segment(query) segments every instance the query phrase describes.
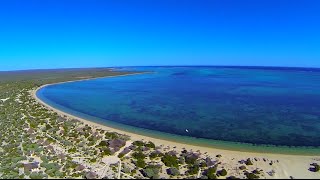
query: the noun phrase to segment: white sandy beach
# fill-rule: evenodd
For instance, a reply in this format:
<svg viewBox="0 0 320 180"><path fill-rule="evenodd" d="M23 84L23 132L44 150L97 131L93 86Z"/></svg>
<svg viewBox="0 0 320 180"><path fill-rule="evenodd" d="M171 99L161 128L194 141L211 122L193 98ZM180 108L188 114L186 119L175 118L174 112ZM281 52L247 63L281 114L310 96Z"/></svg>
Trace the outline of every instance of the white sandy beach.
<svg viewBox="0 0 320 180"><path fill-rule="evenodd" d="M210 156L214 157L219 154L221 154L222 158L225 163L224 167L228 168L228 164L234 164L241 160L249 158L255 158L259 160L254 163L254 168L258 167L259 168L268 171L274 170L276 172L274 176L270 176L265 178L290 178L291 175L294 178L309 178L315 179L320 178L320 173L316 173L308 171L310 164L315 162L320 163L320 156L291 155L280 154L262 153L249 152L226 150L208 147L201 147L188 144L179 143L161 139L154 138L132 133L102 125L79 117L77 117L54 108L44 102L36 96L36 92L40 89L44 87L49 85L49 84L40 87L33 91L32 92L32 96L40 103L46 107L56 112L62 116L67 116L71 118L77 119L93 127L128 135L131 137L131 141L139 140L152 141L157 145L170 146L171 148L176 147L175 150L180 151L184 148L188 150L192 149L194 151L200 150L202 154L203 153L207 152ZM275 161L279 160L279 163L274 163L272 166L262 160L263 158L267 159L269 163L271 160ZM62 82L60 83L56 83L54 84L68 83L66 82ZM119 75L122 76L128 76L126 75ZM118 77L116 76L109 76L112 77ZM83 80L76 80L79 81L85 81ZM142 74L140 73L134 73L137 74ZM67 81L70 82L75 82L73 81Z"/></svg>

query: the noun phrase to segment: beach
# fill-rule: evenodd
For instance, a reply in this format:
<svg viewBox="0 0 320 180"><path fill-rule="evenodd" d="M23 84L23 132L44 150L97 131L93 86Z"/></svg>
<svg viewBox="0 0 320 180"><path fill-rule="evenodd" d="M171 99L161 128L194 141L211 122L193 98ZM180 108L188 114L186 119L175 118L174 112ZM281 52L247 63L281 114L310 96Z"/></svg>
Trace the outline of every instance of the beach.
<svg viewBox="0 0 320 180"><path fill-rule="evenodd" d="M36 89L31 92L33 97L40 103L49 109L57 113L61 116L66 116L70 119L76 119L96 129L102 129L108 131L116 132L120 134L124 134L130 136L132 142L138 140L151 141L157 145L161 145L165 147L169 146L170 149L174 149L177 151L181 151L184 149L191 150L195 152L200 151L201 153L205 153L213 157L217 155L221 155L226 167L230 166L230 167L242 160L248 158L257 159L255 165L261 169L268 171L274 170L276 172L274 176L268 178L290 178L290 176L297 178L318 178L320 177L319 173L314 173L309 171L310 164L315 162L319 162L320 160L318 156L294 155L277 154L265 153L261 153L238 151L227 150L208 147L203 147L187 144L179 143L161 139L136 134L118 129L113 128L100 124L91 121L87 119L80 118L59 110L45 103L40 99L36 96L36 92L40 89L51 84L47 84ZM280 162L278 163L274 163L271 165L265 162L275 162ZM117 77L116 75L111 77ZM73 82L72 80L67 82ZM66 83L65 81L60 83Z"/></svg>

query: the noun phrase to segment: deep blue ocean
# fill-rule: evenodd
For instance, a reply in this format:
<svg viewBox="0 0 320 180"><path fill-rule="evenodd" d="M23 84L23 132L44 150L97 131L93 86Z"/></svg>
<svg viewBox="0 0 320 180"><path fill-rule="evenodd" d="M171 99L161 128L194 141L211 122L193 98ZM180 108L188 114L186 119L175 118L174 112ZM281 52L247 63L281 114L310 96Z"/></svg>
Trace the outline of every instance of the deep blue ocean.
<svg viewBox="0 0 320 180"><path fill-rule="evenodd" d="M95 117L107 124L111 122L133 128L152 130L177 135L194 137L209 140L217 140L221 141L247 143L258 145L297 146L320 147L320 69L294 68L240 67L128 67L120 70L153 71L154 73L98 79L51 85L38 91L37 96L49 104L68 112L77 112Z"/></svg>

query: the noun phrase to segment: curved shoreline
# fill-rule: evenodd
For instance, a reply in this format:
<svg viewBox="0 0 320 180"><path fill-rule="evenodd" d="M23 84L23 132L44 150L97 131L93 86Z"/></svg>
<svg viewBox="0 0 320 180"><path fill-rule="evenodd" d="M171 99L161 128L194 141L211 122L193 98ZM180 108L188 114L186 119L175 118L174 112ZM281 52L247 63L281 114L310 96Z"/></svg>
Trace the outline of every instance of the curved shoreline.
<svg viewBox="0 0 320 180"><path fill-rule="evenodd" d="M220 154L226 163L231 164L235 161L240 161L244 159L251 158L265 159L272 160L276 160L280 162L275 164L271 166L267 163L259 163L259 167L263 169L269 169L271 168L277 172L275 176L268 178L279 179L287 179L291 176L298 178L319 178L319 175L316 173L311 173L308 169L308 165L316 161L320 161L319 156L313 155L301 155L283 154L267 153L251 152L230 150L220 149L211 147L195 146L197 145L188 144L161 139L150 137L129 132L119 129L114 128L101 124L87 120L87 119L72 115L55 108L47 104L37 97L36 92L42 88L50 85L71 82L89 80L96 79L98 78L89 78L87 79L79 80L56 83L48 84L42 86L32 90L31 95L37 102L41 104L49 110L51 110L57 113L61 116L65 116L76 119L92 127L127 135L130 136L132 142L136 140L152 141L157 145L169 146L177 151L181 151L185 149L195 151L199 150L209 156L214 157L219 154ZM99 78L118 77L114 76L99 77ZM142 73L134 73L137 74L144 74ZM135 75L133 74L127 74L130 75ZM122 76L127 76L125 75L119 75Z"/></svg>
<svg viewBox="0 0 320 180"><path fill-rule="evenodd" d="M176 142L176 141L159 138L151 137L144 135L139 134L126 131L122 129L111 127L106 125L91 121L86 118L82 118L68 113L60 110L46 103L42 100L36 95L39 90L50 85L60 84L72 82L84 81L103 78L107 78L133 75L151 73L149 72L141 72L137 73L134 73L122 75L117 75L101 77L76 80L67 81L43 85L39 87L35 90L32 90L32 97L38 102L43 105L50 110L52 110L62 116L66 116L70 118L78 119L84 123L92 126L106 130L111 131L117 132L121 134L125 134L131 137L132 140L147 140L155 142L157 144L168 145L173 146L180 147L180 149L184 148L191 149L195 149L199 150L203 152L208 152L212 151L212 152L228 154L232 154L255 155L253 156L265 155L267 154L273 156L273 155L277 156L304 157L317 157L317 155L305 155L297 153L298 154L284 153L262 152L257 151L235 150L228 149L203 146L202 145L198 146L193 144Z"/></svg>

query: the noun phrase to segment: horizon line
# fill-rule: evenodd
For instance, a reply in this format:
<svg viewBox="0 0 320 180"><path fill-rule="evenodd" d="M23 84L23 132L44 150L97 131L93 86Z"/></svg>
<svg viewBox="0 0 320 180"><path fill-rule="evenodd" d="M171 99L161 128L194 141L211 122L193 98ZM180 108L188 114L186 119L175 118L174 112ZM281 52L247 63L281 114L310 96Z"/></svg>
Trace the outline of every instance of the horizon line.
<svg viewBox="0 0 320 180"><path fill-rule="evenodd" d="M125 66L101 66L93 67L95 66L89 67L71 67L51 68L34 68L26 69L6 70L0 70L0 72L10 72L29 71L43 71L58 70L62 70L91 69L105 69L120 68L139 67L219 67L223 68L224 67L229 68L227 67L234 68L242 68L255 69L259 69L263 68L270 69L274 68L281 69L285 68L290 69L313 69L320 70L320 67L316 67L298 66L278 66L260 65L262 66L254 65L127 65Z"/></svg>

